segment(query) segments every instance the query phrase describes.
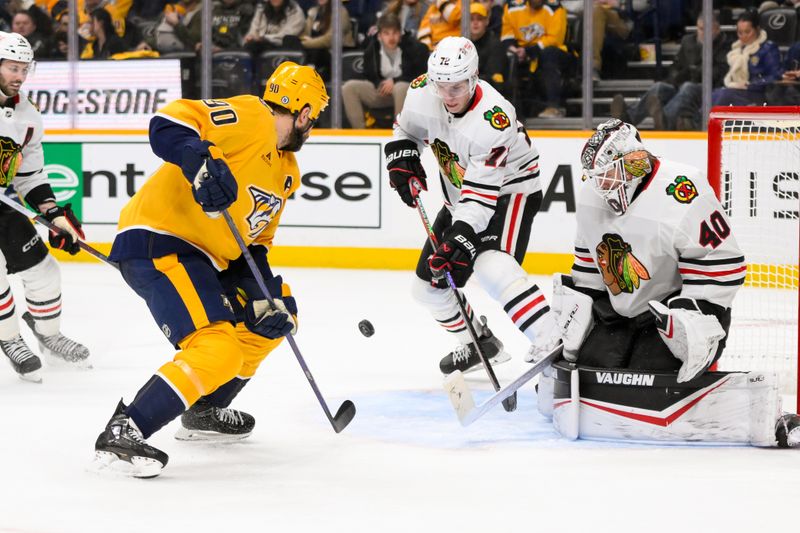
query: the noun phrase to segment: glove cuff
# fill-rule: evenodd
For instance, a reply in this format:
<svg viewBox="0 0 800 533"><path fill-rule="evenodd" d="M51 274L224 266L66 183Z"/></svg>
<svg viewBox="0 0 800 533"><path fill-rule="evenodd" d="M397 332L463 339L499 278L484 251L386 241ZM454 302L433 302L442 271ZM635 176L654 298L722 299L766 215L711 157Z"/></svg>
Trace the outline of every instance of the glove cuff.
<svg viewBox="0 0 800 533"><path fill-rule="evenodd" d="M667 305L668 309L683 309L691 311L702 312L696 300L693 298L676 296L668 300Z"/></svg>

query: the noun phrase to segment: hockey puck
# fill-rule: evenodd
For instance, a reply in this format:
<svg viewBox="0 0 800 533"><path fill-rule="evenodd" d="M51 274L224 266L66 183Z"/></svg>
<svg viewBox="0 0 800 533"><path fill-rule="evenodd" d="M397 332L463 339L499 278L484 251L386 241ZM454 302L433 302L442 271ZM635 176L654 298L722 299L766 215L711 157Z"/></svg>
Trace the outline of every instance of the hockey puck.
<svg viewBox="0 0 800 533"><path fill-rule="evenodd" d="M366 337L371 337L375 331L373 326L369 320L363 319L358 324L359 331Z"/></svg>

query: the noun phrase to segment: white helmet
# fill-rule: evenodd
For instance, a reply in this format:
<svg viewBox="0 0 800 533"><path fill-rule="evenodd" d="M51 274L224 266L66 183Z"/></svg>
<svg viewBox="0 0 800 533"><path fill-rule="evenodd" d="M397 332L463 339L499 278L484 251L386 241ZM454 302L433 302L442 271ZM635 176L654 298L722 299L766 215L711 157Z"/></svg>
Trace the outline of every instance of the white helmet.
<svg viewBox="0 0 800 533"><path fill-rule="evenodd" d="M14 33L0 32L0 60L5 59L27 63L32 63L34 59L34 53L27 39L18 33Z"/></svg>
<svg viewBox="0 0 800 533"><path fill-rule="evenodd" d="M642 143L638 130L632 125L616 119L612 119L598 126L597 130L582 148L581 161L585 178L590 180L595 190L608 204L617 215L624 214L640 181L652 171L649 154Z"/></svg>
<svg viewBox="0 0 800 533"><path fill-rule="evenodd" d="M469 39L458 36L450 36L441 40L429 57L427 75L436 90L436 82L456 82L464 80L469 80L469 93L473 95L478 79L478 70L479 60L475 46Z"/></svg>

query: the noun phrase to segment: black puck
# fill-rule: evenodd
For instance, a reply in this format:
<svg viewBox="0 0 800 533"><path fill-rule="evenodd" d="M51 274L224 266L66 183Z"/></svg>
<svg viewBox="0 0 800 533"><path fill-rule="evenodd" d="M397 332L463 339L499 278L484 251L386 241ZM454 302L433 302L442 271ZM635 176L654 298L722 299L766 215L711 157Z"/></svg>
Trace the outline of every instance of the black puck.
<svg viewBox="0 0 800 533"><path fill-rule="evenodd" d="M359 331L366 337L371 337L375 331L373 326L369 320L363 319L358 324Z"/></svg>

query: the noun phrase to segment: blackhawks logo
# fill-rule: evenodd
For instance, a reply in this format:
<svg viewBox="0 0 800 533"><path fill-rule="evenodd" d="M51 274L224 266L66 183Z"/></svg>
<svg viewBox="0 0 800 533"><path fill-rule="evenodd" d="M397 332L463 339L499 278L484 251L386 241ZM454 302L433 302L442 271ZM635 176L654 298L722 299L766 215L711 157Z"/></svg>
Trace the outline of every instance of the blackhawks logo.
<svg viewBox="0 0 800 533"><path fill-rule="evenodd" d="M675 178L674 183L669 185L666 189L666 193L674 197L679 203L690 203L698 194L696 187L690 179L685 176L679 176Z"/></svg>
<svg viewBox="0 0 800 533"><path fill-rule="evenodd" d="M485 112L483 118L488 121L493 128L502 131L510 126L510 120L507 114L498 106L494 106L492 109Z"/></svg>
<svg viewBox="0 0 800 533"><path fill-rule="evenodd" d="M631 293L640 286L642 280L649 280L650 276L648 271L633 254L631 246L616 234L604 234L601 242L596 247L598 262L603 279L613 296L624 292Z"/></svg>
<svg viewBox="0 0 800 533"><path fill-rule="evenodd" d="M463 179L466 169L459 164L459 159L458 154L453 153L445 142L437 138L430 145L440 167L441 173L456 187L460 189L462 185Z"/></svg>
<svg viewBox="0 0 800 533"><path fill-rule="evenodd" d="M427 85L427 74L422 74L413 80L410 85L411 88L414 89L423 87Z"/></svg>

